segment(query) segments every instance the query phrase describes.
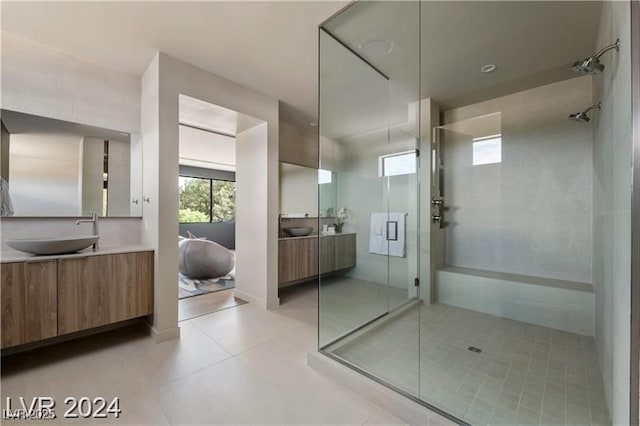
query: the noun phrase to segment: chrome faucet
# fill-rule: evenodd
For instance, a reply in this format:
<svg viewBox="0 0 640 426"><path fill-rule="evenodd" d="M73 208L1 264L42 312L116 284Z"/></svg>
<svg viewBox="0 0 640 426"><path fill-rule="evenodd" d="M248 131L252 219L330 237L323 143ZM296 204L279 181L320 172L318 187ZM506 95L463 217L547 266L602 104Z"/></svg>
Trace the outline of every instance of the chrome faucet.
<svg viewBox="0 0 640 426"><path fill-rule="evenodd" d="M91 215L91 219L85 219L77 220L74 224L78 225L82 223L92 223L92 229L94 237L99 235L98 230L99 230L98 223L98 215L96 212L92 212ZM93 249L96 250L98 247L98 242L96 241L93 245Z"/></svg>

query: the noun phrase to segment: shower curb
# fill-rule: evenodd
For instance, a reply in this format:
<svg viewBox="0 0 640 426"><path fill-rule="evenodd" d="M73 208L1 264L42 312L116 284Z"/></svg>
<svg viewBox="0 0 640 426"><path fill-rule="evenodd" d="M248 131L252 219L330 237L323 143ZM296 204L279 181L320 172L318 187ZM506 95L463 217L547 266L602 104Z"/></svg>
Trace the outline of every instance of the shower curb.
<svg viewBox="0 0 640 426"><path fill-rule="evenodd" d="M449 419L406 396L366 376L319 352L308 352L307 357L307 365L318 372L340 383L364 398L371 403L379 407L410 425L427 425L431 426L458 425L453 420Z"/></svg>

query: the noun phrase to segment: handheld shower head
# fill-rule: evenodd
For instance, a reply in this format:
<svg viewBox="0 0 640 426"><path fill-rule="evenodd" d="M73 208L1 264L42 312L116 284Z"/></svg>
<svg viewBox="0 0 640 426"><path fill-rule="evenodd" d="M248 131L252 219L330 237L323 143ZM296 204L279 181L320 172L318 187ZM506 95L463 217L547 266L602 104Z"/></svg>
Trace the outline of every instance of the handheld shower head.
<svg viewBox="0 0 640 426"><path fill-rule="evenodd" d="M584 110L580 112L572 114L569 115L569 119L578 122L585 123L590 121L590 117L586 114L591 111L595 109L600 109L601 107L601 103L599 102L600 103L596 104L590 106Z"/></svg>
<svg viewBox="0 0 640 426"><path fill-rule="evenodd" d="M613 49L619 52L619 39L614 43L605 47L599 51L593 56L585 59L581 61L575 62L572 67L572 70L578 73L583 74L589 74L593 75L601 73L604 70L605 66L600 62L599 58L606 52Z"/></svg>

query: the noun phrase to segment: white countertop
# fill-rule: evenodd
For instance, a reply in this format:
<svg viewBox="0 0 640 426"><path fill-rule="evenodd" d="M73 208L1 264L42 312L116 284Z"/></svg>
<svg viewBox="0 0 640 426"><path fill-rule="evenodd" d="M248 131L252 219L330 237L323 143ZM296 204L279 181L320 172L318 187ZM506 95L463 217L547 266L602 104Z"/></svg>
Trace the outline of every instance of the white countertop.
<svg viewBox="0 0 640 426"><path fill-rule="evenodd" d="M29 261L40 261L64 258L79 258L91 256L148 251L153 251L153 248L139 244L130 244L128 245L106 246L99 246L97 250L94 251L91 247L75 253L69 254L47 255L36 255L25 253L11 249L7 249L0 252L0 263L20 262Z"/></svg>

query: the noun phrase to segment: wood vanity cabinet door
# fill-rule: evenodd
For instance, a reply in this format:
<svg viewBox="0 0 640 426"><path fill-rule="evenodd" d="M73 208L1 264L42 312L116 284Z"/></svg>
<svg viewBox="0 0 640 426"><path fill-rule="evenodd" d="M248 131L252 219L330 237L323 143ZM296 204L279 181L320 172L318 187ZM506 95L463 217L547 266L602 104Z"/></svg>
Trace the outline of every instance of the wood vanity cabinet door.
<svg viewBox="0 0 640 426"><path fill-rule="evenodd" d="M30 342L57 336L57 260L50 260L48 261L32 261L24 263L25 291L25 342Z"/></svg>
<svg viewBox="0 0 640 426"><path fill-rule="evenodd" d="M316 238L301 238L297 239L285 239L279 241L279 282L284 283L298 280L317 275L318 271L318 266L317 255L318 251L317 247L318 243Z"/></svg>
<svg viewBox="0 0 640 426"><path fill-rule="evenodd" d="M83 258L60 259L58 267L58 324L59 334L64 334L151 314L153 310L153 252L139 252L108 255L90 256Z"/></svg>
<svg viewBox="0 0 640 426"><path fill-rule="evenodd" d="M22 262L18 263L2 263L1 268L0 302L1 310L1 348L13 346L24 343L25 339L25 330L24 305L25 301L24 280L24 267Z"/></svg>
<svg viewBox="0 0 640 426"><path fill-rule="evenodd" d="M323 274L335 271L336 269L336 260L335 256L336 240L337 237L333 236L319 236L320 244L320 273Z"/></svg>
<svg viewBox="0 0 640 426"><path fill-rule="evenodd" d="M114 255L114 272L115 276L114 284L117 288L116 292L117 320L119 321L139 317L153 313L153 252L138 252Z"/></svg>
<svg viewBox="0 0 640 426"><path fill-rule="evenodd" d="M115 309L114 288L112 284L112 256L107 255L103 256L91 256L80 258L58 259L58 331L60 335L108 324L115 321Z"/></svg>
<svg viewBox="0 0 640 426"><path fill-rule="evenodd" d="M356 245L356 234L347 234L343 235L339 235L335 237L335 269L338 270L354 267L356 263L355 249Z"/></svg>

